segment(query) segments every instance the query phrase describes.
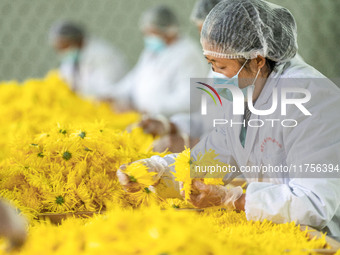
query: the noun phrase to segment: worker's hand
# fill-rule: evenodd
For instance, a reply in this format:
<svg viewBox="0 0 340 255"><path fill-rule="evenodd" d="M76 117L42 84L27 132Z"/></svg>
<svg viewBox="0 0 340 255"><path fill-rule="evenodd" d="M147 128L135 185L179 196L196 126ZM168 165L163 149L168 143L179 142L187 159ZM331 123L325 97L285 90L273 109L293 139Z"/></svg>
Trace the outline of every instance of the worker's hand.
<svg viewBox="0 0 340 255"><path fill-rule="evenodd" d="M178 182L176 182L172 173L171 172L167 162L164 158L158 156L154 156L147 159L137 160L147 166L147 171L158 173L154 177L154 183L149 187L159 196L163 198L181 198L179 191ZM131 181L128 175L124 173L125 169L126 169L126 165L122 165L117 171L117 176L119 181L125 190L125 191L134 193L140 190L141 188L139 184L135 182Z"/></svg>
<svg viewBox="0 0 340 255"><path fill-rule="evenodd" d="M123 113L132 111L136 111L136 110L133 106L133 105L127 102L121 101L116 101L112 102L111 106L116 113Z"/></svg>
<svg viewBox="0 0 340 255"><path fill-rule="evenodd" d="M175 134L169 134L159 138L154 141L153 144L154 151L159 152L163 152L167 150L174 153L178 153L182 152L186 148L195 146L199 140L194 138L192 140L188 135L184 134L177 133Z"/></svg>
<svg viewBox="0 0 340 255"><path fill-rule="evenodd" d="M219 185L209 185L205 184L200 180L193 180L192 187L192 194L190 194L190 202L195 206L199 208L204 208L208 207L219 206L228 209L235 210L235 201L241 197L243 193L242 187L237 187L229 189L223 186Z"/></svg>
<svg viewBox="0 0 340 255"><path fill-rule="evenodd" d="M162 136L168 134L170 131L170 126L169 128L170 123L166 123L163 121L151 118L145 118L147 119L143 119L139 124L140 127L143 128L144 132L148 134L150 134L154 136Z"/></svg>
<svg viewBox="0 0 340 255"><path fill-rule="evenodd" d="M129 176L123 172L126 168L126 166L125 164L121 166L120 167L117 171L117 174L116 172L119 181L123 187L125 191L133 193L138 192L141 188L139 184L130 180Z"/></svg>
<svg viewBox="0 0 340 255"><path fill-rule="evenodd" d="M105 104L108 104L113 107L115 103L114 99L113 99L109 97L103 97L98 100L98 101Z"/></svg>
<svg viewBox="0 0 340 255"><path fill-rule="evenodd" d="M0 236L8 239L10 243L10 249L12 248L16 248L22 246L25 241L27 236L26 227L27 224L25 219L17 213L15 209L13 208L8 204L6 202L0 201Z"/></svg>
<svg viewBox="0 0 340 255"><path fill-rule="evenodd" d="M185 146L189 147L189 146L188 142L184 139L183 135L179 134L170 134L159 138L160 139L155 140L153 144L154 151L158 152L162 152L166 150L167 149L172 152L174 153L178 153L183 151L185 148Z"/></svg>
<svg viewBox="0 0 340 255"><path fill-rule="evenodd" d="M146 159L142 159L134 162L139 162L145 165L146 166L148 171L158 173L153 177L154 179L154 184L151 186L157 186L157 183L158 185L160 179L167 170L168 166L162 162L162 160L160 157L158 160L155 158L150 158ZM127 192L137 192L142 189L141 188L140 184L134 181L130 180L130 177L126 174L124 172L126 169L127 165L125 164L118 169L116 174L120 183Z"/></svg>

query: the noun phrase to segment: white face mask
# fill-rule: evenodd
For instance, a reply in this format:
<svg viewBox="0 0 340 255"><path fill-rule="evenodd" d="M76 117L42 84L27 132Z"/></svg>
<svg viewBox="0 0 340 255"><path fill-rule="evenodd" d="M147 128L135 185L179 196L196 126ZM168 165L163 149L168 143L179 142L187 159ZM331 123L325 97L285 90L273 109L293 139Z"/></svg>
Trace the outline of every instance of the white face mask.
<svg viewBox="0 0 340 255"><path fill-rule="evenodd" d="M222 74L219 74L220 77L214 77L214 85L221 84L227 85L231 85L237 87L239 87L239 81L238 77L240 72L241 72L248 60L246 60L246 61L237 73L237 74L230 78ZM219 94L219 95L225 98L230 101L234 101L233 100L232 94L229 89L221 88L220 88L216 90ZM247 90L248 92L248 87L250 87L254 90L256 81L258 76L261 69L259 69L255 78L251 85L249 85L246 87L241 89L242 92L244 96L245 101L249 100L248 99L248 95ZM214 74L218 74L215 71Z"/></svg>

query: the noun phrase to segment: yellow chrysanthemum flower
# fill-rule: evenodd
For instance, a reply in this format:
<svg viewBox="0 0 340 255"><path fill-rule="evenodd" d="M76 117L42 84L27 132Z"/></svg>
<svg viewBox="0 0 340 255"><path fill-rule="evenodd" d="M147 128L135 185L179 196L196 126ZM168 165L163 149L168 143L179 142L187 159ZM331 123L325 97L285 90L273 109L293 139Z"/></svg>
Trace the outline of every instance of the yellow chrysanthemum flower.
<svg viewBox="0 0 340 255"><path fill-rule="evenodd" d="M207 151L203 155L199 154L196 161L192 161L190 157L190 150L191 149L187 148L177 156L174 164L175 168L174 176L177 178L175 180L183 183L183 190L185 194L185 199L187 200L192 191L191 188L193 178L191 177L198 178L203 178L204 184L219 185L223 185L222 178L216 178L216 174L207 172L195 173L194 166L213 166L217 164L228 167L228 164L222 163L215 157L219 156L212 150Z"/></svg>
<svg viewBox="0 0 340 255"><path fill-rule="evenodd" d="M191 162L190 155L190 148L186 148L183 152L178 154L178 156L177 156L174 164L175 170L174 176L176 181L183 182L183 189L185 193L186 197L186 201L188 199L188 195L191 194L191 184L192 180L190 176L190 166Z"/></svg>
<svg viewBox="0 0 340 255"><path fill-rule="evenodd" d="M141 162L135 162L129 165L128 165L124 171L124 173L128 175L130 179L130 181L139 183L142 187L147 187L154 184L155 182L154 178L157 173L153 172L149 172L146 166Z"/></svg>

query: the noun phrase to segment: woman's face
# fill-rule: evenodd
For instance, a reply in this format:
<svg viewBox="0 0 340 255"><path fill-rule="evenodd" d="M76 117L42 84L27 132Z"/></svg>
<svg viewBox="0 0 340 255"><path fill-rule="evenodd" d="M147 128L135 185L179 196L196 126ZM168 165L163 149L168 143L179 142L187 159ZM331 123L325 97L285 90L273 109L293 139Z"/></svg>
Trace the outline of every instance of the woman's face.
<svg viewBox="0 0 340 255"><path fill-rule="evenodd" d="M236 59L232 59L216 58L212 56L206 55L205 57L210 65L212 66L212 70L215 72L220 73L230 78L231 78L237 74L241 67L241 64ZM241 73L243 71L242 69Z"/></svg>
<svg viewBox="0 0 340 255"><path fill-rule="evenodd" d="M246 87L252 83L259 69L258 63L257 63L256 59L250 60L247 61L246 66L242 67L243 64L245 60L241 61L241 62L237 59L235 59L217 58L206 54L205 58L207 59L208 63L212 65L212 70L215 72L220 73L230 78L234 77L240 70L239 76L238 74L239 82L239 87L242 88ZM240 72L241 67L242 69Z"/></svg>

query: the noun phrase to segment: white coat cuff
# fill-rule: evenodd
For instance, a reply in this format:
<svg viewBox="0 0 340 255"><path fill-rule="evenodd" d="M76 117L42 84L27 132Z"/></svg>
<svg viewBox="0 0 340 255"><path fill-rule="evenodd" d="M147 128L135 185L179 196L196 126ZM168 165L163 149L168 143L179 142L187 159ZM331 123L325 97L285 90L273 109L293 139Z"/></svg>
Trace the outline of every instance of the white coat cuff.
<svg viewBox="0 0 340 255"><path fill-rule="evenodd" d="M268 188L274 184L268 183L264 183L258 182L256 183L250 183L247 188L246 192L245 201L245 208L246 218L249 220L262 220L267 217L266 216L264 211L265 203L263 196L264 189Z"/></svg>

